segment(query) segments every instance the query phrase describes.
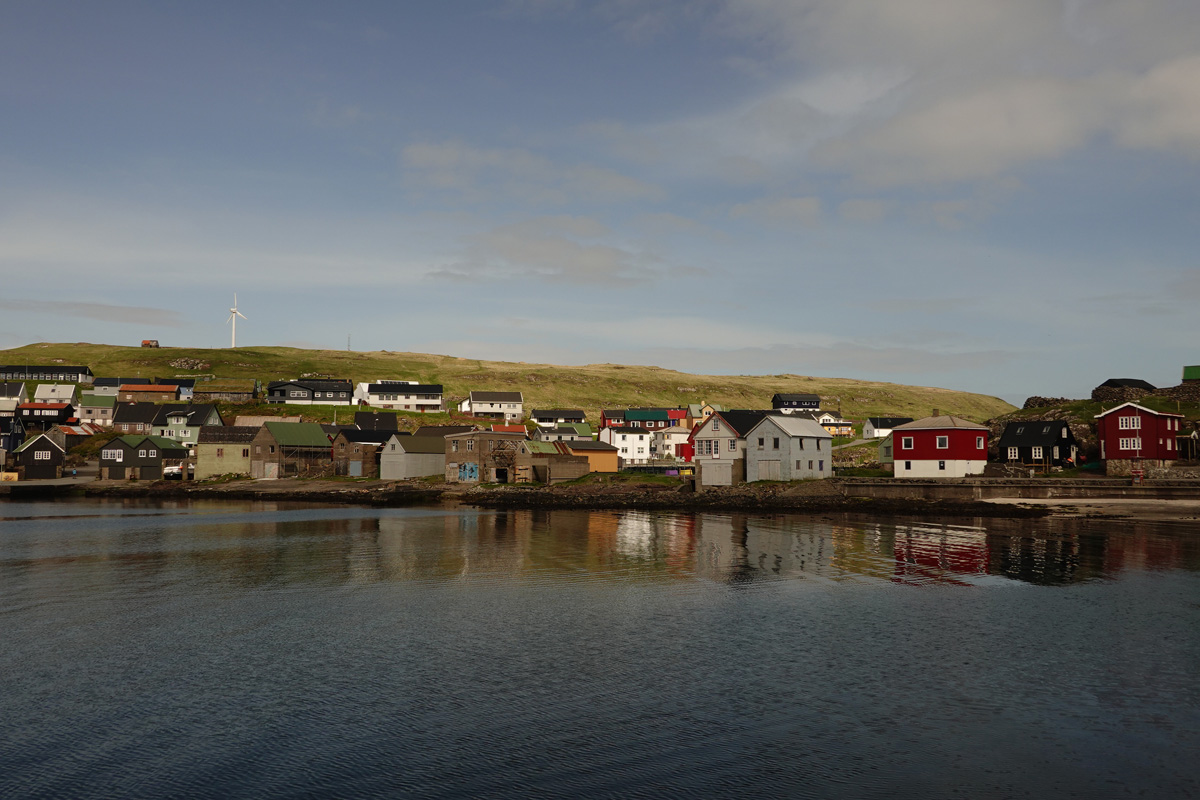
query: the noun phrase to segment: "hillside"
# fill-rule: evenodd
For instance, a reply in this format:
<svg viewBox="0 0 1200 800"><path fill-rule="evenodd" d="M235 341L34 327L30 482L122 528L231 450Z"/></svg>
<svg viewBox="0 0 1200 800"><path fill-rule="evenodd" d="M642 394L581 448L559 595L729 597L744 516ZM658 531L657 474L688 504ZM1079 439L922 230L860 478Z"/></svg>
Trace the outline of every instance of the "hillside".
<svg viewBox="0 0 1200 800"><path fill-rule="evenodd" d="M0 351L0 364L87 364L97 376L255 378L266 381L319 375L361 381L404 379L443 384L448 406L465 397L469 390L521 390L524 394L527 410L539 408L581 408L594 420L601 408L676 406L704 401L722 404L726 408L768 408L775 392L813 393L822 396L824 408L838 409L850 420L873 416L910 416L918 419L936 410L981 422L1016 409L999 398L945 389L846 379L785 375L759 376L702 376L653 367L610 364L563 366L517 362L495 362L438 355L382 351L363 352L267 347L225 349L124 347L84 343L41 343Z"/></svg>

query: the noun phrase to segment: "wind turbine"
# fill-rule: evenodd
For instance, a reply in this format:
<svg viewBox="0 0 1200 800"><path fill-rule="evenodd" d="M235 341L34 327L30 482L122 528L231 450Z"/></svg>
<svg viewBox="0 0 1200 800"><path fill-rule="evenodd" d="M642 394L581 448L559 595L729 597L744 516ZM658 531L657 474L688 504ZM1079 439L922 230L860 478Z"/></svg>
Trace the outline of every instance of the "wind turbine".
<svg viewBox="0 0 1200 800"><path fill-rule="evenodd" d="M227 320L227 322L231 323L231 348L236 348L236 318L239 317L247 319L244 315L239 312L237 308L237 298L235 292L233 306L230 310L230 316Z"/></svg>

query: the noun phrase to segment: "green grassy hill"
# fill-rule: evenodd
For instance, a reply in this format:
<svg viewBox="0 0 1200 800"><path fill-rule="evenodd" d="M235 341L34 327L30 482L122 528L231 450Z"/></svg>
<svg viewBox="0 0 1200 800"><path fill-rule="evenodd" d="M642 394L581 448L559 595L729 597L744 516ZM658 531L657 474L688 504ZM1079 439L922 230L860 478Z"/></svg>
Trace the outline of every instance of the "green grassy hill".
<svg viewBox="0 0 1200 800"><path fill-rule="evenodd" d="M97 376L255 378L265 382L308 375L350 379L355 382L400 379L442 384L450 407L472 390L523 391L527 411L539 408L580 408L594 421L602 408L676 406L704 401L718 403L727 408L768 408L775 392L812 393L822 396L823 408L839 408L846 418L861 419L870 416L910 416L918 419L936 410L981 422L1016 409L999 398L945 389L846 379L785 375L759 376L703 376L652 367L603 364L576 366L484 361L438 355L382 351L362 352L266 347L224 349L123 347L84 343L40 343L0 352L0 364L87 364Z"/></svg>

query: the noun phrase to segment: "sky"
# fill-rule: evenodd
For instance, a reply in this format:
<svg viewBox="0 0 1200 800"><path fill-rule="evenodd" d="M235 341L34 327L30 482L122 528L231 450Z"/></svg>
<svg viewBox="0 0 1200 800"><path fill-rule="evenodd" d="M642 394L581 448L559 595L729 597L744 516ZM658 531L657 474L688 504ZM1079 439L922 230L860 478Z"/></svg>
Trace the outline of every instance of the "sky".
<svg viewBox="0 0 1200 800"><path fill-rule="evenodd" d="M507 361L647 364L705 374L793 374L889 381L986 393L1020 404L1029 395L1083 397L1109 377L1138 377L1160 386L1177 385L1183 365L1200 363L1200 4L1192 0L500 0L493 2L77 2L7 0L0 40L0 349L48 340L227 348L229 308L238 295L238 344L423 352Z"/></svg>

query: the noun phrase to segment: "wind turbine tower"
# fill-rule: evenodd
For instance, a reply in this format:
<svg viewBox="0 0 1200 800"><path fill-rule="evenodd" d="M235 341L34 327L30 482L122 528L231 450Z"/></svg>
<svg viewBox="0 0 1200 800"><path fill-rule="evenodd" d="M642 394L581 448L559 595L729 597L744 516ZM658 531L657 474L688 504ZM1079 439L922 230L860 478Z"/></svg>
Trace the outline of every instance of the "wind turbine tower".
<svg viewBox="0 0 1200 800"><path fill-rule="evenodd" d="M231 323L231 348L236 348L236 318L239 317L247 319L244 315L239 312L237 306L237 298L235 292L233 306L230 310L230 316L227 320L227 322Z"/></svg>

